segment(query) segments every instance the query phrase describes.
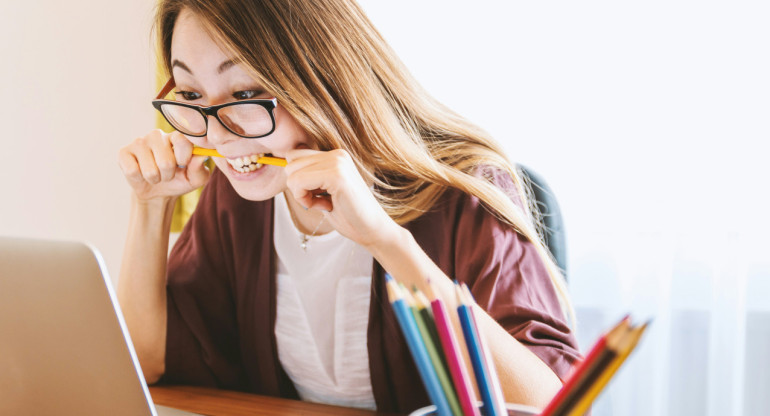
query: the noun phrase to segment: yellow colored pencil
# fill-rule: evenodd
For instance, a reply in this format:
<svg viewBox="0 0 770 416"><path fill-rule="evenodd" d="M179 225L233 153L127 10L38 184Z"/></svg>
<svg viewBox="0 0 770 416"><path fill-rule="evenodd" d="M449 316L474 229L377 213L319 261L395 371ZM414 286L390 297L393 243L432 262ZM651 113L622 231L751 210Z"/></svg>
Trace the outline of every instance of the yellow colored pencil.
<svg viewBox="0 0 770 416"><path fill-rule="evenodd" d="M586 393L577 403L573 409L569 411L569 416L582 416L587 412L591 405L620 367L625 361L633 350L649 324L649 322L634 328L629 328L627 333L618 348L619 355L615 358L609 366L593 384Z"/></svg>
<svg viewBox="0 0 770 416"><path fill-rule="evenodd" d="M274 157L263 156L258 159L257 163L284 167L288 164L285 159ZM197 155L215 157L224 157L214 149L203 148L199 147L194 147L192 154Z"/></svg>

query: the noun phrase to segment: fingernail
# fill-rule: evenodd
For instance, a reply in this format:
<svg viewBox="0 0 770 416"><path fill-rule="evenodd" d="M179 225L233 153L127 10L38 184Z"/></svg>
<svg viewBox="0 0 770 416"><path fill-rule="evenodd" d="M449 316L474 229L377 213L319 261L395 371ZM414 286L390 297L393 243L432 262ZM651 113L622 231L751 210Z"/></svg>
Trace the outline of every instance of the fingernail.
<svg viewBox="0 0 770 416"><path fill-rule="evenodd" d="M182 169L186 168L186 165L177 165L178 168Z"/></svg>

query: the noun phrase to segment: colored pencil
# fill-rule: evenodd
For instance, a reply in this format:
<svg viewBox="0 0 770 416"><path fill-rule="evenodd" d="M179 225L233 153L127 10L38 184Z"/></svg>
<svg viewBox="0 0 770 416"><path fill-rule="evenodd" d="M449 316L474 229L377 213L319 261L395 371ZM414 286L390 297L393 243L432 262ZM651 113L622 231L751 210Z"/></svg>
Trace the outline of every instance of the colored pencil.
<svg viewBox="0 0 770 416"><path fill-rule="evenodd" d="M446 366L446 360L438 334L435 322L435 319L430 308L430 303L424 294L415 287L414 286L412 293L416 308L426 325L426 328L431 339L437 350L442 363Z"/></svg>
<svg viewBox="0 0 770 416"><path fill-rule="evenodd" d="M476 404L477 400L472 384L470 376L463 361L459 343L443 301L434 295L429 281L428 283L428 294L431 299L430 303L440 341L444 351L447 362L461 406L465 416L480 416L479 410Z"/></svg>
<svg viewBox="0 0 770 416"><path fill-rule="evenodd" d="M619 368L625 361L636 346L639 340L648 326L649 322L642 325L629 329L624 335L623 339L618 340L617 346L611 341L606 347L617 351L617 355L610 365L604 370L596 381L592 383L587 392L580 398L575 406L567 413L571 416L581 416L585 414L591 405L611 379Z"/></svg>
<svg viewBox="0 0 770 416"><path fill-rule="evenodd" d="M486 359L478 332L472 313L471 306L466 299L460 286L456 286L456 294L458 302L457 310L473 368L475 373L479 391L483 402L483 413L487 416L503 416L507 415L504 402L501 397L495 397L495 388L493 384L493 376L490 371L490 366Z"/></svg>
<svg viewBox="0 0 770 416"><path fill-rule="evenodd" d="M468 311L479 338L479 343L486 367L491 380L491 393L495 404L498 411L507 416L508 414L506 407L505 398L501 387L499 378L494 364L494 360L488 345L478 329L478 324L472 306L475 302L468 286L463 283L461 286L465 295L465 302L468 306Z"/></svg>
<svg viewBox="0 0 770 416"><path fill-rule="evenodd" d="M451 380L439 339L437 334L433 317L427 307L427 301L421 293L415 289L412 299L407 300L411 307L419 331L425 344L443 390L446 396L452 412L456 416L463 416L462 409L458 399L457 394Z"/></svg>
<svg viewBox="0 0 770 416"><path fill-rule="evenodd" d="M263 156L258 159L257 163L284 167L288 164L285 159L275 157ZM216 157L225 157L216 150L212 149L198 147L194 147L192 152L194 155L198 155Z"/></svg>
<svg viewBox="0 0 770 416"><path fill-rule="evenodd" d="M452 412L447 399L443 391L436 372L432 365L425 345L419 332L413 316L409 308L404 301L404 296L397 284L390 276L386 274L386 283L389 300L392 306L409 348L428 394L431 400L436 407L438 416L452 416Z"/></svg>
<svg viewBox="0 0 770 416"><path fill-rule="evenodd" d="M618 352L609 346L619 342L626 334L630 329L630 320L623 320L620 324L610 330L607 334L605 344L596 359L594 364L586 368L583 375L575 385L556 415L568 415L577 404L587 393L591 387L600 377L602 373L618 356Z"/></svg>
<svg viewBox="0 0 770 416"><path fill-rule="evenodd" d="M562 387L543 410L541 416L549 416L564 415L571 404L576 403L578 396L580 390L584 390L580 386L585 384L588 378L599 370L599 361L606 348L607 339L610 333L620 333L624 327L629 325L629 318L627 315L609 331L605 333L598 339L589 352L581 362L573 367L572 371L567 377Z"/></svg>

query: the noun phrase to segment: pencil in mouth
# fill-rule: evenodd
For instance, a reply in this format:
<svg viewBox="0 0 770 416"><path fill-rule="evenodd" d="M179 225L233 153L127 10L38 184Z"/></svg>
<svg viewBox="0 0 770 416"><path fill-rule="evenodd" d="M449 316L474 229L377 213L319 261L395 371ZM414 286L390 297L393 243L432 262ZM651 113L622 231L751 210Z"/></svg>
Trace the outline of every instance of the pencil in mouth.
<svg viewBox="0 0 770 416"><path fill-rule="evenodd" d="M260 155L255 158L258 160L253 160L253 155L251 158L251 162L257 163L284 167L287 163L285 159L272 156L268 154ZM210 149L198 147L193 147L193 155L198 155L214 157L219 157L223 158L225 157L214 149ZM235 160L231 161L230 159L227 159L229 163L238 162Z"/></svg>

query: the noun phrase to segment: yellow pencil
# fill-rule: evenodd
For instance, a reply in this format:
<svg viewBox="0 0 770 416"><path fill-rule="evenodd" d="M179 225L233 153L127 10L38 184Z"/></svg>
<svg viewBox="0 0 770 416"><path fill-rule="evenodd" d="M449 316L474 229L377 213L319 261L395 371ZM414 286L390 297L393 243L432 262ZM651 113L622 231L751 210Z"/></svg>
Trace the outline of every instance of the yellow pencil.
<svg viewBox="0 0 770 416"><path fill-rule="evenodd" d="M287 163L285 159L265 156L261 157L257 160L257 163L285 167ZM192 154L197 155L215 157L224 157L214 149L210 149L198 147L194 147Z"/></svg>

